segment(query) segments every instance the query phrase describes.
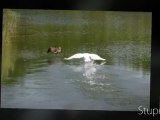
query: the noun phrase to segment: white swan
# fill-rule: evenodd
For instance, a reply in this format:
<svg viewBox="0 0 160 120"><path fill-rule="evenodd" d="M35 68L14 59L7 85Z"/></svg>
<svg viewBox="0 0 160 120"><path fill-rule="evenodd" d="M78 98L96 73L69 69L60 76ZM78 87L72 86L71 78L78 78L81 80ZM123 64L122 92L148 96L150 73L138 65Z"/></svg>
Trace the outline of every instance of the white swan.
<svg viewBox="0 0 160 120"><path fill-rule="evenodd" d="M84 60L84 62L90 62L94 60L104 60L102 61L106 60L102 58L96 54L84 53L79 53L75 54L67 58L63 58L66 60L71 60L72 59L83 58Z"/></svg>

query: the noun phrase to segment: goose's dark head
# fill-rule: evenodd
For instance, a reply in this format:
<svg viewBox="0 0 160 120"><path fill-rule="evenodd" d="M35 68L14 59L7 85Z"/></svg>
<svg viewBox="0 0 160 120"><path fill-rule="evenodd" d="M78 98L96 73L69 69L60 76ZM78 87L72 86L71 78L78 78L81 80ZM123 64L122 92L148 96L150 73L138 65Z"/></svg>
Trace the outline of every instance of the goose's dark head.
<svg viewBox="0 0 160 120"><path fill-rule="evenodd" d="M49 47L47 51L47 53L51 52L52 48L53 47Z"/></svg>

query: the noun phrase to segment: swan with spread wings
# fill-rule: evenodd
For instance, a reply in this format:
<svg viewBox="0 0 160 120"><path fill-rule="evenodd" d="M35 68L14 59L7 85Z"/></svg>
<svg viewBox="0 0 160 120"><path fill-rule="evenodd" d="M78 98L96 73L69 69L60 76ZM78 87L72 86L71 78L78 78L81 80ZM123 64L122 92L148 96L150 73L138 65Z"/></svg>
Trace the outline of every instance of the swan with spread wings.
<svg viewBox="0 0 160 120"><path fill-rule="evenodd" d="M63 58L66 60L77 59L83 58L84 60L84 62L90 62L96 60L100 60L104 61L105 59L101 57L96 54L84 53L78 53L76 54L75 54L67 58Z"/></svg>

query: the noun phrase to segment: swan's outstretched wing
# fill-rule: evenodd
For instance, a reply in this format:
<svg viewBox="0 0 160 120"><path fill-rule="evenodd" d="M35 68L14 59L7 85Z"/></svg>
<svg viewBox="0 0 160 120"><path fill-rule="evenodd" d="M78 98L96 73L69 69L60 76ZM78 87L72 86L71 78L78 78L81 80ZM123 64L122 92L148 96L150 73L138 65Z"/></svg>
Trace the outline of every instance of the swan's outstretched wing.
<svg viewBox="0 0 160 120"><path fill-rule="evenodd" d="M81 53L76 53L78 54L75 54L67 58L63 58L66 60L69 60L77 58L83 58L85 56Z"/></svg>
<svg viewBox="0 0 160 120"><path fill-rule="evenodd" d="M94 60L106 60L104 59L99 56L95 54L90 54L90 58Z"/></svg>

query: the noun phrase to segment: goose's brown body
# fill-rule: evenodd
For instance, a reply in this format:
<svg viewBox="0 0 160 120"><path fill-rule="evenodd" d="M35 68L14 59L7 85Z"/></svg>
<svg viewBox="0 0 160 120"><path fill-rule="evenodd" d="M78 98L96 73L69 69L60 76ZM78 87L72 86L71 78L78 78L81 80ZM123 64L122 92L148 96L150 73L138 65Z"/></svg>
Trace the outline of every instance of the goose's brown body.
<svg viewBox="0 0 160 120"><path fill-rule="evenodd" d="M47 53L51 52L54 53L61 53L61 47L52 47L48 48L48 49Z"/></svg>

